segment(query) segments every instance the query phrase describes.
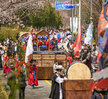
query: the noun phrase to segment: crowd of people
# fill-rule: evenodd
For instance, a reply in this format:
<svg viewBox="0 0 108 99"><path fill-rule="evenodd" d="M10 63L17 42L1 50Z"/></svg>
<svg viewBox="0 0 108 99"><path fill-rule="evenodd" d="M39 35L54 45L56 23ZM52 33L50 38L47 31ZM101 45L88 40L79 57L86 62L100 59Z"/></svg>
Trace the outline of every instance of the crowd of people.
<svg viewBox="0 0 108 99"><path fill-rule="evenodd" d="M7 82L10 88L10 92L9 99L14 99L16 90L16 85L18 85L20 99L24 99L25 95L25 87L27 86L26 81L26 77L28 77L28 85L32 86L34 89L34 86L38 86L38 80L36 76L36 69L38 68L37 63L35 60L31 60L30 59L29 64L25 64L24 59L19 59L19 57L17 53L18 49L18 41L15 42L11 39L7 39L0 43L0 69L3 69L4 74L5 72L5 77L6 77L8 81ZM40 36L38 37L38 41L39 51L44 51L48 50L48 46L50 42L50 49L52 51L64 50L66 52L67 56L67 66L69 66L75 61L79 61L87 65L91 72L91 73L96 72L97 69L99 69L98 63L96 62L97 58L97 48L96 44L92 45L84 44L84 41L82 40L81 44L81 49L79 53L79 56L75 56L74 53L74 48L71 46L74 44L77 34L72 34L69 30L63 31L65 30L60 30L56 31L51 31L50 34L50 41L49 43L48 41L48 37L46 36ZM52 79L52 88L51 93L49 97L52 98L61 97L58 99L62 99L62 88L60 87L60 89L58 88L62 83L65 78L67 77L61 76L61 72L63 68L61 63L59 64L56 60L55 63L53 67L53 71L54 75ZM24 36L22 40L22 44L24 48L25 49L26 49L25 44L27 47L27 41L29 37L30 36ZM33 45L34 51L37 47L36 36L37 35L33 34ZM54 87L57 87L58 89L56 90L57 94L55 96L54 93ZM9 62L10 58L11 59L15 60L13 62ZM83 34L85 32L82 32L82 36ZM60 94L58 94L59 92L60 91ZM4 66L4 70L3 68ZM28 68L28 72L27 70ZM26 66L27 65L29 66Z"/></svg>
<svg viewBox="0 0 108 99"><path fill-rule="evenodd" d="M0 43L0 69L2 69L3 68L4 60L6 57L7 56L11 57L15 57L16 53L17 55L16 51L17 53L18 41L14 41L11 39L7 39L1 42Z"/></svg>
<svg viewBox="0 0 108 99"><path fill-rule="evenodd" d="M16 95L16 90L19 90L19 99L24 99L25 97L25 87L27 86L26 82L26 78L28 78L28 85L33 86L34 89L34 86L38 86L38 81L36 76L36 72L37 66L35 61L31 60L28 65L28 68L26 65L24 61L24 59L20 59L19 55L18 54L18 50L19 44L20 42L18 40L14 41L11 39L6 39L0 43L0 70L3 70L4 77L7 79L7 84L10 88L10 90L9 99L15 99Z"/></svg>
<svg viewBox="0 0 108 99"><path fill-rule="evenodd" d="M73 34L69 31L71 30L66 29L68 30L56 30L46 31L47 34L48 32L50 36L49 37L48 39L48 35L38 35L38 42L37 40L36 34L38 33L33 33L33 43L34 51L37 51L37 43L38 43L38 46L39 50L38 51L46 51L47 51L49 46L50 49L48 50L53 51L57 51L61 49L63 49L64 46L61 45L61 43L66 43L65 46L69 41L73 42L71 41L75 41L75 36L74 38L75 34ZM29 35L24 35L22 41L23 44L26 45L27 45L27 42Z"/></svg>

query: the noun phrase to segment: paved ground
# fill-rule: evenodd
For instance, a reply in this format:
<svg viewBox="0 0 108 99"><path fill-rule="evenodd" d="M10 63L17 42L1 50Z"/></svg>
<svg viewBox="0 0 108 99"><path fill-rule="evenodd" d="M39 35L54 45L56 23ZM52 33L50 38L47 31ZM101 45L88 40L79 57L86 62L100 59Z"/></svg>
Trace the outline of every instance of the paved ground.
<svg viewBox="0 0 108 99"><path fill-rule="evenodd" d="M31 86L27 86L26 91L26 99L50 99L48 98L50 91L51 87L48 83L43 80L39 80L39 86L34 88L34 90Z"/></svg>
<svg viewBox="0 0 108 99"><path fill-rule="evenodd" d="M34 90L31 86L27 86L25 92L25 99L50 99L48 97L50 93L51 85L49 84L51 81L46 82L45 80L39 80L38 83L39 81L39 86L34 88ZM5 78L2 77L2 83L6 85L8 87L6 84L8 84L5 82L7 82ZM18 92L17 90L16 98L14 99L19 99L18 96ZM2 72L0 69L0 74L2 74ZM27 81L27 83L28 83L28 82ZM49 82L49 83L48 84L48 82Z"/></svg>

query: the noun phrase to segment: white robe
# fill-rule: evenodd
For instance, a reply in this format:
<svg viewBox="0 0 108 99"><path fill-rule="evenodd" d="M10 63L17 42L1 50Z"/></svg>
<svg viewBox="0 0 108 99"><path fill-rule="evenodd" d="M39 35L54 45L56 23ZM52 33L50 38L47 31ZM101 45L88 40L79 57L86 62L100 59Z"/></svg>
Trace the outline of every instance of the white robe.
<svg viewBox="0 0 108 99"><path fill-rule="evenodd" d="M59 83L59 90L60 94L59 99L63 99L62 90L61 83L63 83L64 79L65 78L61 78L58 74L55 74L59 77L56 78L56 82Z"/></svg>

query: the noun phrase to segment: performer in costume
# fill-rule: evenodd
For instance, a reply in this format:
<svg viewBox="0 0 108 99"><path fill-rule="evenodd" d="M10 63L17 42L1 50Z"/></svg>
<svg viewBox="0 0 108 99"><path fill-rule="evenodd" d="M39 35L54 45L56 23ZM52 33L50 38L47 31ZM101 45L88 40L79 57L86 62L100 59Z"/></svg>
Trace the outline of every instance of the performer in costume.
<svg viewBox="0 0 108 99"><path fill-rule="evenodd" d="M51 92L49 98L54 99L63 99L62 86L62 84L64 80L64 76L62 74L61 76L62 66L60 65L59 64L56 68L56 74L53 75L52 79L52 83Z"/></svg>
<svg viewBox="0 0 108 99"><path fill-rule="evenodd" d="M69 55L67 59L68 65L69 67L70 65L71 64L73 60L71 55Z"/></svg>
<svg viewBox="0 0 108 99"><path fill-rule="evenodd" d="M26 66L24 61L23 60L21 61L18 60L16 63L17 70L16 77L18 77L19 76L21 71L22 71L24 75L26 71Z"/></svg>
<svg viewBox="0 0 108 99"><path fill-rule="evenodd" d="M5 73L7 75L11 70L11 69L5 62L4 67L3 73Z"/></svg>
<svg viewBox="0 0 108 99"><path fill-rule="evenodd" d="M89 68L91 70L92 70L91 65L91 57L90 52L89 52L87 47L85 47L84 50L84 52L82 56L82 63L86 64Z"/></svg>
<svg viewBox="0 0 108 99"><path fill-rule="evenodd" d="M48 38L46 42L47 49L48 51L48 47L49 43Z"/></svg>
<svg viewBox="0 0 108 99"><path fill-rule="evenodd" d="M36 61L33 62L33 60L30 61L29 70L29 76L28 85L32 85L34 89L34 86L38 86L38 81L36 75L37 64L36 66L35 63Z"/></svg>
<svg viewBox="0 0 108 99"><path fill-rule="evenodd" d="M52 51L53 46L53 42L51 40L50 48Z"/></svg>

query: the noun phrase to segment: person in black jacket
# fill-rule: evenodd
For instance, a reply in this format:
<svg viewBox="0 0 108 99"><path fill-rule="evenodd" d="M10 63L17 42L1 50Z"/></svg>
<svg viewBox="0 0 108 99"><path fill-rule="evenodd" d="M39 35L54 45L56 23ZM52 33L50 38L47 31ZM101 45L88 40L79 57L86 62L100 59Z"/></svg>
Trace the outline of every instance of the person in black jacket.
<svg viewBox="0 0 108 99"><path fill-rule="evenodd" d="M19 88L19 99L25 99L25 91L26 83L25 76L23 72L20 72L20 75L18 76Z"/></svg>
<svg viewBox="0 0 108 99"><path fill-rule="evenodd" d="M52 83L51 92L49 98L54 99L63 99L62 88L62 84L64 80L64 76L62 74L61 76L62 66L60 65L56 67L56 74L53 75L52 79Z"/></svg>

